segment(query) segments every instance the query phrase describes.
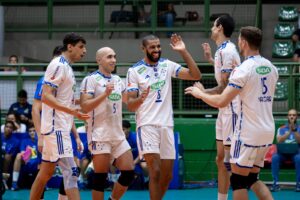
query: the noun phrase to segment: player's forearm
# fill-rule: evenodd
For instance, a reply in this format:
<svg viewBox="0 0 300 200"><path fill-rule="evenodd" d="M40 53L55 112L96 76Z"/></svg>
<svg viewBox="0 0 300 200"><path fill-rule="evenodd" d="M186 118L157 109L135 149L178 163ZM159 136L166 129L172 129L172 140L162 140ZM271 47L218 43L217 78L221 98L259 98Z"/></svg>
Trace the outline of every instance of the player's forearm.
<svg viewBox="0 0 300 200"><path fill-rule="evenodd" d="M181 55L188 67L189 71L191 77L193 77L193 80L200 80L202 75L201 74L201 73L196 63L188 51L185 48L185 50L180 52Z"/></svg>
<svg viewBox="0 0 300 200"><path fill-rule="evenodd" d="M277 136L277 142L280 143L284 142L289 136L290 135L290 131L286 131L284 135L280 136Z"/></svg>
<svg viewBox="0 0 300 200"><path fill-rule="evenodd" d="M130 97L132 98L128 98L127 105L128 110L134 112L140 107L143 102L141 98L137 97L138 98L134 98Z"/></svg>
<svg viewBox="0 0 300 200"><path fill-rule="evenodd" d="M80 105L82 109L83 112L87 113L91 111L101 104L107 97L107 94L105 93L102 94L92 99L87 99L81 100L81 104Z"/></svg>
<svg viewBox="0 0 300 200"><path fill-rule="evenodd" d="M298 144L300 144L300 133L297 131L294 132L295 138Z"/></svg>
<svg viewBox="0 0 300 200"><path fill-rule="evenodd" d="M79 135L76 128L75 123L73 123L71 130L72 133L75 139L78 139L79 137Z"/></svg>
<svg viewBox="0 0 300 200"><path fill-rule="evenodd" d="M225 88L224 86L220 85L217 86L213 88L205 89L205 93L212 94L221 94Z"/></svg>
<svg viewBox="0 0 300 200"><path fill-rule="evenodd" d="M35 99L32 107L32 118L35 129L38 135L38 137L40 136L41 122L40 109L36 104L37 99L36 101Z"/></svg>

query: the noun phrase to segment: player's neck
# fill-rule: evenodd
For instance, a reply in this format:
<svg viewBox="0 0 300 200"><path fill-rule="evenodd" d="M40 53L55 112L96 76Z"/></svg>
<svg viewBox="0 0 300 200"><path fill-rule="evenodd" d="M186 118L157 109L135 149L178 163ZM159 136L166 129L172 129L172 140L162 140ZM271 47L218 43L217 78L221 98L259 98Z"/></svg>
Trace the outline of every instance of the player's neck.
<svg viewBox="0 0 300 200"><path fill-rule="evenodd" d="M111 73L105 70L101 67L98 68L100 69L98 69L100 73L107 77L110 77L111 75Z"/></svg>
<svg viewBox="0 0 300 200"><path fill-rule="evenodd" d="M230 40L230 38L226 37L223 35L222 35L215 40L217 47L218 47L226 41Z"/></svg>
<svg viewBox="0 0 300 200"><path fill-rule="evenodd" d="M259 51L258 50L246 49L248 50L244 50L243 55L245 58L249 58L248 57L260 55Z"/></svg>

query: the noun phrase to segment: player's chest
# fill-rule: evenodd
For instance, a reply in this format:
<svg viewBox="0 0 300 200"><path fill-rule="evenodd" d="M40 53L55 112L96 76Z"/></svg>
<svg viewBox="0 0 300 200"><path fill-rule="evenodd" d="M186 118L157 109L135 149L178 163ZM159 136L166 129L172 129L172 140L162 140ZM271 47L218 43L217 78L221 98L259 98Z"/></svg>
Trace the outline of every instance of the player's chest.
<svg viewBox="0 0 300 200"><path fill-rule="evenodd" d="M147 68L143 74L139 74L138 77L138 79L139 87L143 89L149 87L149 85L152 90L157 90L162 88L168 80L168 73L167 68L166 68L160 67L162 68Z"/></svg>

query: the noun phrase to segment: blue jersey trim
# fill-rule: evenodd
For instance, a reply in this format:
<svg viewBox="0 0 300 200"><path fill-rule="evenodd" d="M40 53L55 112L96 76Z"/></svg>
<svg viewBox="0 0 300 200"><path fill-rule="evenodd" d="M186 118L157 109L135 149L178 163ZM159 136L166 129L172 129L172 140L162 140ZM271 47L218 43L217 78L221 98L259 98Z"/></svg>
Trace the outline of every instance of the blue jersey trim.
<svg viewBox="0 0 300 200"><path fill-rule="evenodd" d="M235 88L238 89L242 89L242 87L237 85L233 83L230 83L227 85Z"/></svg>
<svg viewBox="0 0 300 200"><path fill-rule="evenodd" d="M179 69L176 70L176 72L175 76L178 77L179 73L182 68L181 66L177 68Z"/></svg>
<svg viewBox="0 0 300 200"><path fill-rule="evenodd" d="M140 90L137 88L130 88L132 89L128 89L127 92L138 91Z"/></svg>
<svg viewBox="0 0 300 200"><path fill-rule="evenodd" d="M223 69L222 68L221 73L231 73L232 71L232 69Z"/></svg>
<svg viewBox="0 0 300 200"><path fill-rule="evenodd" d="M50 82L44 81L44 84L48 85L53 88L58 88L58 86Z"/></svg>

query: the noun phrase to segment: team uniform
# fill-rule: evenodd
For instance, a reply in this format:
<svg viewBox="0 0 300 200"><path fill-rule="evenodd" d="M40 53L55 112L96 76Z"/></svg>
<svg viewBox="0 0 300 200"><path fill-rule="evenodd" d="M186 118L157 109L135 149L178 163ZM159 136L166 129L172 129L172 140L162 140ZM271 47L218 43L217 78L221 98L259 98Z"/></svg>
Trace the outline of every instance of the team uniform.
<svg viewBox="0 0 300 200"><path fill-rule="evenodd" d="M239 94L241 103L240 104L240 110L232 142L230 154L231 158L230 162L242 167L252 168L254 166L259 167L263 167L264 163L264 158L269 146L271 145L273 141L275 128L272 110L272 105L277 79L278 81L278 73L276 67L269 61L259 55L255 56L251 56L244 61L241 65L234 69L229 80L229 86L242 90Z"/></svg>
<svg viewBox="0 0 300 200"><path fill-rule="evenodd" d="M38 81L36 87L36 89L34 95L34 99L40 100L41 101L42 92L42 88L44 81L44 76L42 76Z"/></svg>
<svg viewBox="0 0 300 200"><path fill-rule="evenodd" d="M182 66L167 59L161 58L156 65L153 66L148 64L143 60L139 61L128 70L127 79L127 92L136 91L139 93L146 90L150 86L150 91L146 99L136 111L137 135L138 150L141 156L148 153L156 153L160 154L161 159L175 159L174 135L173 130L174 123L173 120L172 97L172 84L171 79L173 77L177 78Z"/></svg>
<svg viewBox="0 0 300 200"><path fill-rule="evenodd" d="M231 145L231 137L233 134L236 123L237 117L237 111L239 98L237 96L230 104L225 107L219 109L219 111L216 123L216 141L223 141L223 144L229 146ZM221 73L231 73L233 69L235 64L240 64L240 58L235 45L228 40L222 43L218 48L215 54L214 64L215 78L219 86L221 83Z"/></svg>
<svg viewBox="0 0 300 200"><path fill-rule="evenodd" d="M95 109L88 113L90 117L87 121L88 123L87 139L88 139L89 148L92 154L100 154L109 153L113 158L117 158L130 149L130 147L126 139L122 129L122 94L125 90L125 86L120 77L116 75L106 76L99 71L96 71L88 76L84 79L81 85L81 93L91 94L93 97L97 97L105 92L107 83L114 83L114 89L110 95L98 106Z"/></svg>
<svg viewBox="0 0 300 200"><path fill-rule="evenodd" d="M43 103L42 106L41 132L44 136L44 146L42 154L42 160L52 162L57 162L61 158L65 157L72 158L73 156L72 145L70 136L70 132L73 122L73 116L64 112L55 109ZM71 107L75 106L74 101L75 80L74 76L73 71L67 60L62 56L53 59L48 66L44 78L44 84L48 85L56 89L55 92L55 97L57 101L67 107Z"/></svg>
<svg viewBox="0 0 300 200"><path fill-rule="evenodd" d="M14 133L9 137L7 139L3 134L1 135L2 139L2 150L5 154L9 154L13 156L16 156L19 152L19 148L20 144L19 139L18 139L13 135Z"/></svg>

